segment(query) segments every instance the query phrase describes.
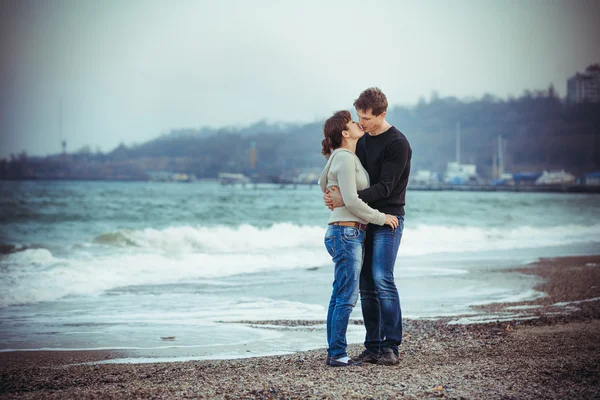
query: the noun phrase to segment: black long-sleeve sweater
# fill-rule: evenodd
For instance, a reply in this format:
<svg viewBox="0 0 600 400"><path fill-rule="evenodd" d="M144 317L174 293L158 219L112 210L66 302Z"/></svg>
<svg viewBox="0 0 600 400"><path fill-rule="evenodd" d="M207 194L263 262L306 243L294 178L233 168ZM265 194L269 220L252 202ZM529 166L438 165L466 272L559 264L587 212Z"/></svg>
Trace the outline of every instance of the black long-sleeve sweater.
<svg viewBox="0 0 600 400"><path fill-rule="evenodd" d="M367 133L358 141L356 153L362 164L368 172L370 180L370 187L358 192L360 198L374 208L386 214L404 215L406 189L410 172L412 152L410 145L404 134L393 126L386 131L373 137Z"/></svg>

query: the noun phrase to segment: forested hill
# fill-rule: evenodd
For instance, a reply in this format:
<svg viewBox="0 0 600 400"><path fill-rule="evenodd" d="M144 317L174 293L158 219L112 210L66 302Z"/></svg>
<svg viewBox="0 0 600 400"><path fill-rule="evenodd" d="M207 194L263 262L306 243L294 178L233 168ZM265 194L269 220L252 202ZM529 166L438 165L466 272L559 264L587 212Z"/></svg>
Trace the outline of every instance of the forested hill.
<svg viewBox="0 0 600 400"><path fill-rule="evenodd" d="M460 122L461 152L461 162L476 164L481 171L490 171L493 155L497 154L498 136L506 140L504 155L507 171L566 169L578 174L600 170L600 104L587 104L571 105L562 103L550 90L542 95L535 96L528 94L519 98L505 101L488 96L476 101L461 101L455 98L439 99L410 108L397 107L389 111L389 119L409 137L415 151L415 165L419 168L426 168L443 171L447 162L455 159L457 121Z"/></svg>
<svg viewBox="0 0 600 400"><path fill-rule="evenodd" d="M600 169L600 104L566 105L556 97L546 94L537 96L526 95L517 99L503 100L488 96L478 100L466 101L453 98L439 98L410 107L393 107L388 110L388 120L408 137L414 152L414 167L443 172L447 162L455 160L457 122L460 123L461 162L477 164L482 173L491 169L493 155L497 153L498 135L506 141L504 154L506 169L515 172L523 170L566 169L578 174ZM253 126L252 132L242 129L223 129L204 136L189 129L187 135L165 136L126 151L128 157L194 157L195 169L199 176L214 176L219 170L244 171L249 168L249 149L254 141L256 148L256 167L258 171L322 166L324 159L320 154L321 131L322 121L303 125L273 126L262 122L262 131Z"/></svg>
<svg viewBox="0 0 600 400"><path fill-rule="evenodd" d="M489 178L500 135L506 142L504 151L505 171L514 172L564 169L576 175L600 170L600 104L566 104L556 97L551 89L533 94L527 93L519 98L504 100L487 95L480 99L462 100L455 98L433 98L413 106L395 106L388 109L387 119L407 136L413 148L413 169L428 169L439 172L445 171L447 162L455 160L457 123L460 123L461 162L476 164L481 175ZM322 121L304 124L271 124L261 121L247 128L197 129L175 130L154 140L132 147L120 146L106 154L74 153L68 159L99 163L126 163L140 174L147 170L163 170L192 173L201 178L216 177L219 172L237 172L270 175L293 174L302 169L323 167L325 160L321 154ZM25 171L31 172L31 168L16 168L18 162L28 162L22 157L3 161L0 170L4 178L18 178ZM250 169L250 149L254 146L256 156L255 170Z"/></svg>

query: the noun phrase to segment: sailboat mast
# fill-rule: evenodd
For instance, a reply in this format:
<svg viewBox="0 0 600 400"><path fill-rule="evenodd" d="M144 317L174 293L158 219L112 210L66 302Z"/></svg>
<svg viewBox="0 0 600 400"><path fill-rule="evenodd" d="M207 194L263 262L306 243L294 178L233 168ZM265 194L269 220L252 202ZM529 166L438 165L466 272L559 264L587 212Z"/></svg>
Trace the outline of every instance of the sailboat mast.
<svg viewBox="0 0 600 400"><path fill-rule="evenodd" d="M501 136L499 134L498 139L498 176L501 177L504 171L503 172L504 167L503 156L503 140Z"/></svg>

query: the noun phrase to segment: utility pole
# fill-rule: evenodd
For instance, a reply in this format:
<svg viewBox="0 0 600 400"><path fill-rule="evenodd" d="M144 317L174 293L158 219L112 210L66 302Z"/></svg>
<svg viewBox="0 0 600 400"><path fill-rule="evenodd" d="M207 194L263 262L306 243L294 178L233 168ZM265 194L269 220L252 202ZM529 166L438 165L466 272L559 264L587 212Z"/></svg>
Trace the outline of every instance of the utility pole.
<svg viewBox="0 0 600 400"><path fill-rule="evenodd" d="M249 162L251 170L253 171L255 170L256 156L256 143L255 141L251 141L250 143Z"/></svg>
<svg viewBox="0 0 600 400"><path fill-rule="evenodd" d="M66 157L66 145L67 147L66 141L64 137L63 124L63 99L61 98L59 105L59 122L60 138L62 149L62 155Z"/></svg>
<svg viewBox="0 0 600 400"><path fill-rule="evenodd" d="M459 164L460 164L460 139L461 141L460 134L461 136L460 127L460 121L457 121L456 128L456 163Z"/></svg>

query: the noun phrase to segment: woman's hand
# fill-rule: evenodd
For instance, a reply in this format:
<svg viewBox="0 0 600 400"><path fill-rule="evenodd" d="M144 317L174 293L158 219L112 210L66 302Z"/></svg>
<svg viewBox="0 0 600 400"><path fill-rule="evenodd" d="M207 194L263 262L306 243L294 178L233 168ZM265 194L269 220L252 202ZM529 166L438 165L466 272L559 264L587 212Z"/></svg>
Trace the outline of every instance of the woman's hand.
<svg viewBox="0 0 600 400"><path fill-rule="evenodd" d="M332 211L338 207L342 207L345 205L342 198L340 190L337 186L333 186L325 192L323 198L327 207Z"/></svg>
<svg viewBox="0 0 600 400"><path fill-rule="evenodd" d="M395 229L396 228L398 227L398 221L397 217L393 215L385 214L385 224L390 226Z"/></svg>

